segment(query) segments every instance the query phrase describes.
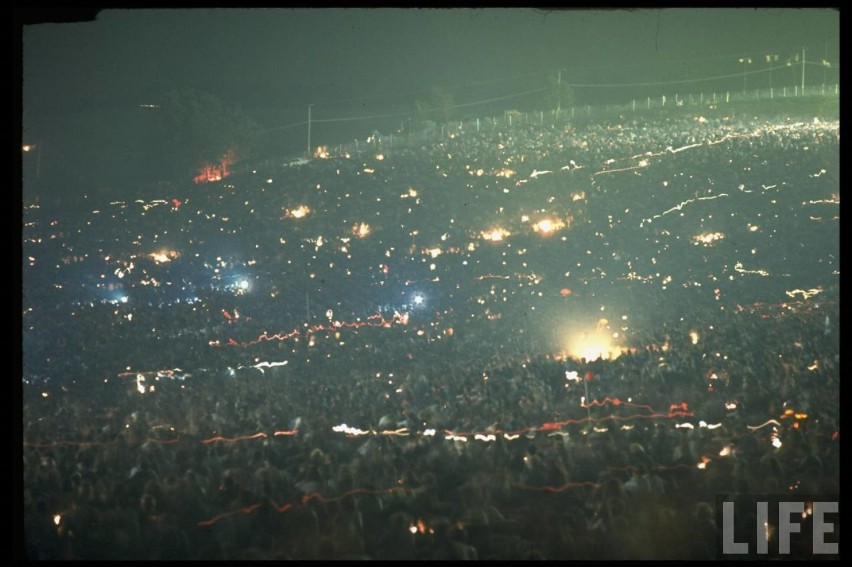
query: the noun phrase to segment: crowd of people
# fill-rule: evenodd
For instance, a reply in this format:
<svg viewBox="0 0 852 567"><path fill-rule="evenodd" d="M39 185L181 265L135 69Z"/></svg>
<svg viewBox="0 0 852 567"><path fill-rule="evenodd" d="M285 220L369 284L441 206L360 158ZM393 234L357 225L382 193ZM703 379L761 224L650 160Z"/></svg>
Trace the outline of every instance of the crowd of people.
<svg viewBox="0 0 852 567"><path fill-rule="evenodd" d="M418 148L369 147L369 153L324 157L302 165L261 169L155 198L119 197L72 212L28 205L24 211L24 339L23 488L25 552L33 558L60 559L711 559L718 556L717 496L758 494L835 494L839 493L838 122L833 117L785 116L769 119L719 112L685 112L614 118L608 122L449 131L445 140ZM607 339L588 353L576 347L573 335Z"/></svg>

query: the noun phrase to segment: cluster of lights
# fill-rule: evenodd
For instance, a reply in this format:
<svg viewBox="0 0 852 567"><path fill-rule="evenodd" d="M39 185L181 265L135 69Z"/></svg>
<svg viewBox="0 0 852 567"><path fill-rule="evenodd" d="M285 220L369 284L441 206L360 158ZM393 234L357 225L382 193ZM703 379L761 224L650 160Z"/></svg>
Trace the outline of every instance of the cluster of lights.
<svg viewBox="0 0 852 567"><path fill-rule="evenodd" d="M720 232L713 232L711 233L704 233L693 236L692 241L697 245L702 244L705 246L711 246L715 245L716 241L724 239L725 235Z"/></svg>
<svg viewBox="0 0 852 567"><path fill-rule="evenodd" d="M503 240L512 234L509 231L503 228L495 228L486 231L482 231L480 234L483 239L492 241L493 242L498 242Z"/></svg>
<svg viewBox="0 0 852 567"><path fill-rule="evenodd" d="M560 230L565 227L565 223L560 220L543 219L534 224L533 227L534 231L538 232L542 234L548 234Z"/></svg>
<svg viewBox="0 0 852 567"><path fill-rule="evenodd" d="M298 219L304 218L306 216L310 213L310 208L304 205L300 205L299 207L292 209L286 211L285 217L290 217Z"/></svg>
<svg viewBox="0 0 852 567"><path fill-rule="evenodd" d="M149 257L157 264L170 262L180 256L179 252L172 250L168 251L162 251L149 254Z"/></svg>
<svg viewBox="0 0 852 567"><path fill-rule="evenodd" d="M371 228L369 224L363 222L357 223L353 226L352 230L352 234L360 238L364 238L371 232Z"/></svg>

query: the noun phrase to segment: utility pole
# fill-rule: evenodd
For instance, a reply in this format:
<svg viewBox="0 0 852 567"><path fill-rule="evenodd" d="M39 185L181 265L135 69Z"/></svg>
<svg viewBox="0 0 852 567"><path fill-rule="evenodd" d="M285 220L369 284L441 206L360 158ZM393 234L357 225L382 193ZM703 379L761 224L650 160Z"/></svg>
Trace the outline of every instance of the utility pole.
<svg viewBox="0 0 852 567"><path fill-rule="evenodd" d="M805 64L806 66L805 57L805 49L803 46L802 53L802 70L801 87L802 93L804 96L805 82Z"/></svg>
<svg viewBox="0 0 852 567"><path fill-rule="evenodd" d="M307 142L307 156L306 154L307 159L311 159L311 110L314 103L309 104L308 111L308 119Z"/></svg>
<svg viewBox="0 0 852 567"><path fill-rule="evenodd" d="M559 69L558 74L557 100L557 117L558 117L561 111L561 69Z"/></svg>

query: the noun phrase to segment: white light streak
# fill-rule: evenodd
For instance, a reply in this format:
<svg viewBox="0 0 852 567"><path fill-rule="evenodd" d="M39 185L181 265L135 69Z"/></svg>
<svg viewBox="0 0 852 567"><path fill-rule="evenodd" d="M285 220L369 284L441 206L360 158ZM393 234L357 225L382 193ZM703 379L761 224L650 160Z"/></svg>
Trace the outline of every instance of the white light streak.
<svg viewBox="0 0 852 567"><path fill-rule="evenodd" d="M670 213L676 211L680 211L685 205L690 204L696 201L712 200L724 197L728 197L729 195L725 193L720 193L722 194L712 196L695 198L686 200L675 206L667 210L648 219L644 219L644 222L653 223L653 219L657 219ZM642 226L640 223L640 227Z"/></svg>

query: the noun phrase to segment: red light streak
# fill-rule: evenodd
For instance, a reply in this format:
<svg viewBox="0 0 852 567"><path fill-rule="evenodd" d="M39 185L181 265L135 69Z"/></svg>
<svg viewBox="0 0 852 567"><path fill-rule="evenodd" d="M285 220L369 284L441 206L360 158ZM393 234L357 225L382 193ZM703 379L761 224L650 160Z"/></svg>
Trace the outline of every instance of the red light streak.
<svg viewBox="0 0 852 567"><path fill-rule="evenodd" d="M226 518L239 513L246 514L250 514L263 505L256 503L251 505L228 512L216 516L210 519L198 522L198 527L208 527L213 525L219 521Z"/></svg>
<svg viewBox="0 0 852 567"><path fill-rule="evenodd" d="M312 492L301 497L301 505L306 505L312 500L317 500L318 502L327 503L337 502L357 494L372 494L376 495L385 494L389 494L395 492L413 492L416 490L400 487L392 487L385 489L375 489L357 488L349 491L339 496L330 498L324 496L318 492ZM209 527L224 519L237 514L250 514L259 508L263 507L263 503L255 503L250 505L217 515L209 519L201 521L196 524L199 527ZM280 506L269 500L270 506L276 511L280 513L286 512L294 507L294 503L286 503Z"/></svg>
<svg viewBox="0 0 852 567"><path fill-rule="evenodd" d="M246 435L238 436L227 438L221 436L217 436L202 440L201 443L206 445L217 442L222 442L231 443L239 441L253 439L268 438L268 434L261 432L251 435Z"/></svg>
<svg viewBox="0 0 852 567"><path fill-rule="evenodd" d="M390 487L386 489L375 489L357 488L349 491L337 497L329 498L325 497L318 492L313 492L302 496L301 500L302 504L306 504L312 500L316 500L323 503L329 503L338 502L344 499L352 496L356 494L374 494L372 495L389 494L395 492L412 492L412 489L401 487Z"/></svg>
<svg viewBox="0 0 852 567"><path fill-rule="evenodd" d="M693 465L680 463L682 464L668 465L656 465L648 468L652 471L659 472L680 469L692 469L696 467ZM612 471L639 472L641 471L638 467L631 465L625 465L627 466L613 467L608 467L607 470Z"/></svg>

